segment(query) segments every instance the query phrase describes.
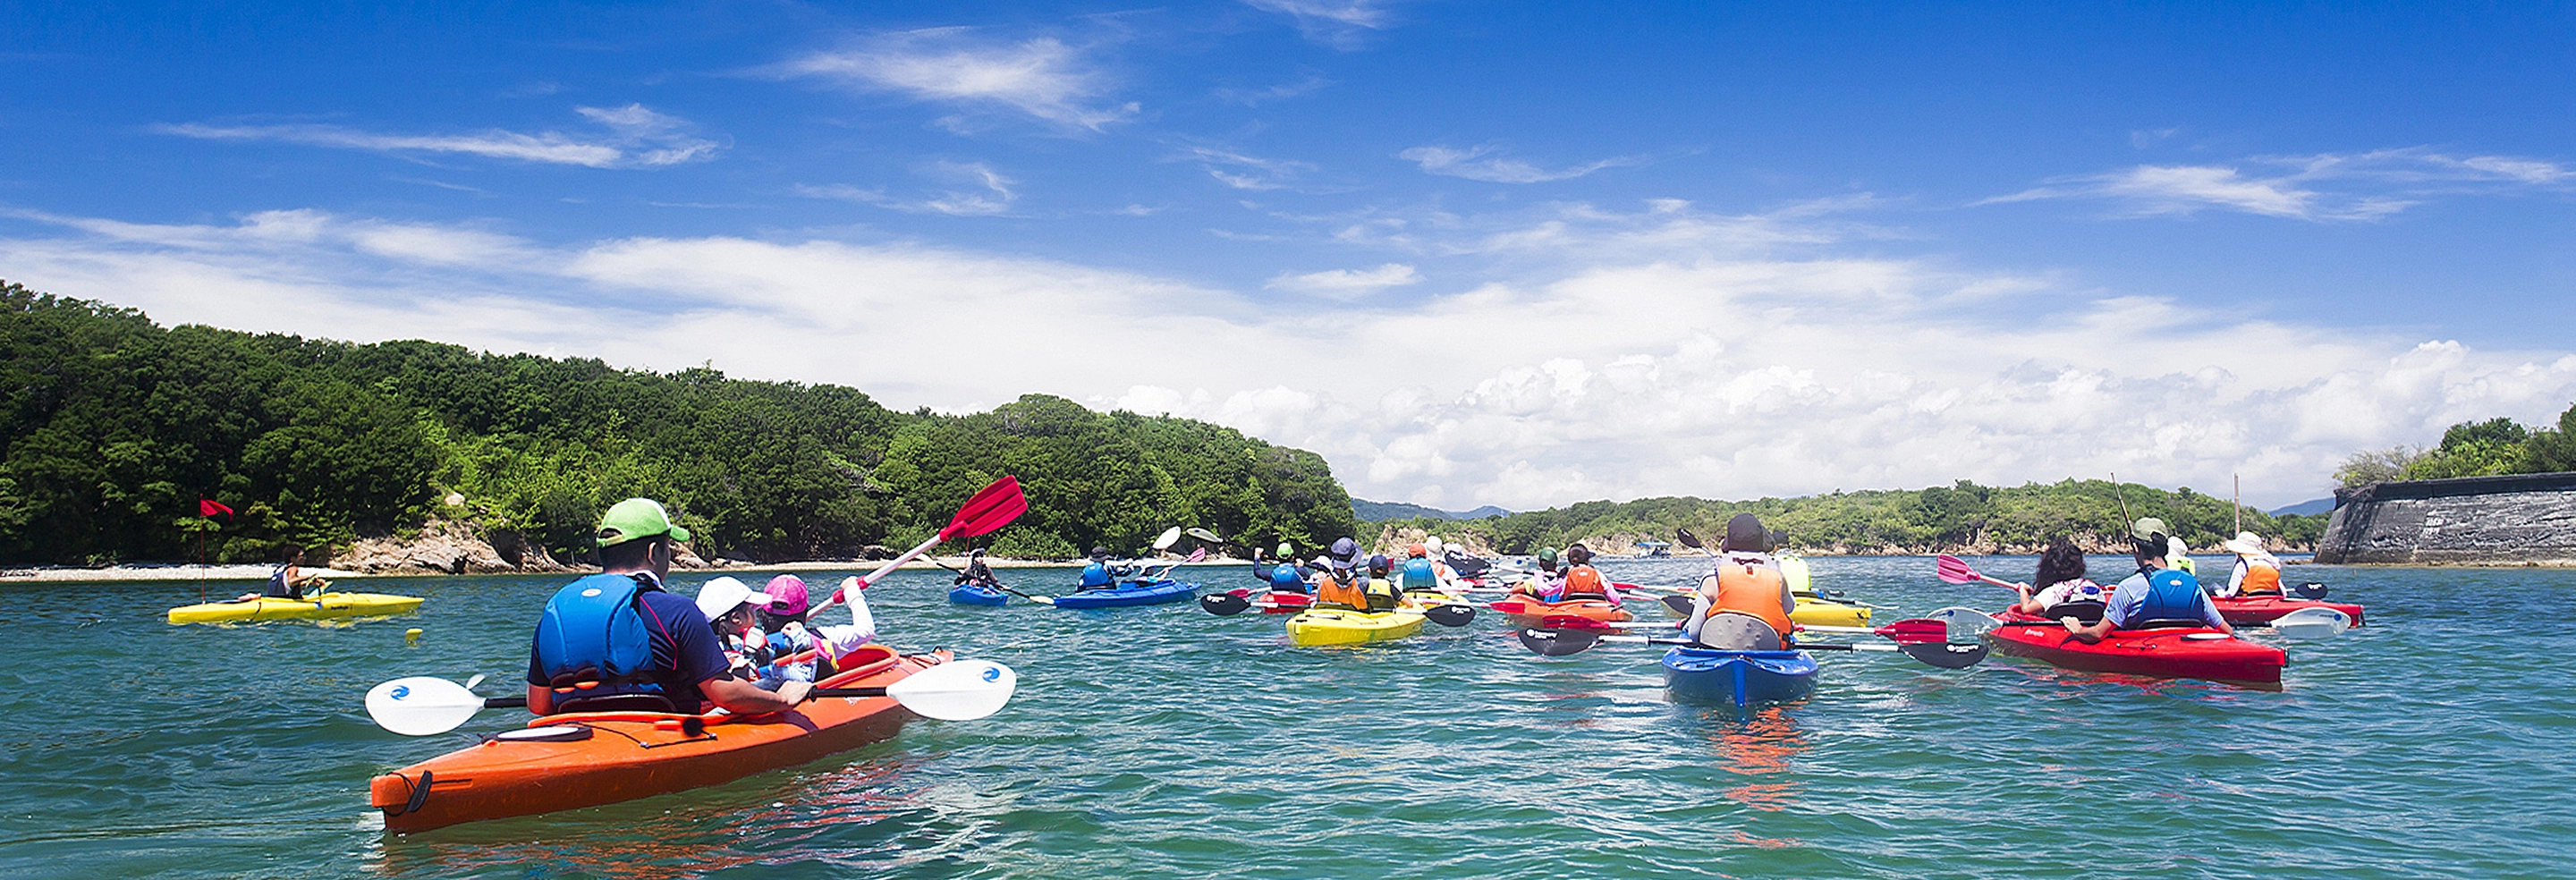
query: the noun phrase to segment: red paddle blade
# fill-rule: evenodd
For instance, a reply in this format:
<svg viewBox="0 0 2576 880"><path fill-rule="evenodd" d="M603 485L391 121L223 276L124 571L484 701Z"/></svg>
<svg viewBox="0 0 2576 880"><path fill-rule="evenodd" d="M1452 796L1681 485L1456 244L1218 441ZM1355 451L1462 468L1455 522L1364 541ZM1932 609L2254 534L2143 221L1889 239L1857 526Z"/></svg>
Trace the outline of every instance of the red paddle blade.
<svg viewBox="0 0 2576 880"><path fill-rule="evenodd" d="M997 530L1007 525L1027 510L1027 502L1015 476L1005 476L993 482L966 501L949 524L939 532L942 540L983 535Z"/></svg>
<svg viewBox="0 0 2576 880"><path fill-rule="evenodd" d="M1554 629L1591 630L1613 631L1617 629L1604 622L1576 615L1547 615L1542 618L1542 627Z"/></svg>
<svg viewBox="0 0 2576 880"><path fill-rule="evenodd" d="M1973 582L1978 580L1977 573L1963 560L1953 555L1943 554L1937 557L1937 575L1943 582L1958 584Z"/></svg>
<svg viewBox="0 0 2576 880"><path fill-rule="evenodd" d="M1907 619L1876 628L1875 632L1901 645L1944 643L1948 642L1948 626L1941 621L1925 619Z"/></svg>

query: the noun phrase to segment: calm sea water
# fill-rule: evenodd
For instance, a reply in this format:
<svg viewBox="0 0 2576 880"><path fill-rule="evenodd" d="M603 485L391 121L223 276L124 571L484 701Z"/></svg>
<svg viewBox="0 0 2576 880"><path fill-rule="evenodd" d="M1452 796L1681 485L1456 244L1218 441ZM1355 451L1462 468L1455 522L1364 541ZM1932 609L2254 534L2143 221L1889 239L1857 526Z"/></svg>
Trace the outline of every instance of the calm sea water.
<svg viewBox="0 0 2576 880"><path fill-rule="evenodd" d="M1495 617L1390 644L1337 650L1288 647L1279 616L1211 617L1190 604L1096 612L949 606L941 578L907 574L871 592L887 642L1001 660L1020 671L1021 695L999 715L972 723L914 721L897 738L801 768L616 806L392 836L365 802L368 778L526 719L494 709L456 733L413 740L375 729L360 704L369 685L401 675L490 676L511 693L535 614L556 579L466 577L364 581L358 589L428 596L419 615L347 625L167 626L163 610L198 600L193 583L0 586L0 642L14 649L0 693L0 875L214 877L1132 877L1223 878L1394 877L2570 876L2576 792L2576 571L2298 568L2292 573L2369 607L2369 626L2326 641L2294 642L2282 691L2072 673L2002 657L1965 671L1932 670L1896 655L1830 654L1815 698L1745 717L1665 701L1651 648L1606 645L1568 659L1529 656ZM2004 590L1939 584L1928 558L1818 558L1817 582L1880 606L1882 620L1953 604L2001 607ZM1620 580L1679 582L1696 562L1612 561ZM2029 576L2029 558L1971 560L2007 579ZM1063 573L1004 572L1036 593ZM1240 567L1200 571L1226 585L1251 583Z"/></svg>

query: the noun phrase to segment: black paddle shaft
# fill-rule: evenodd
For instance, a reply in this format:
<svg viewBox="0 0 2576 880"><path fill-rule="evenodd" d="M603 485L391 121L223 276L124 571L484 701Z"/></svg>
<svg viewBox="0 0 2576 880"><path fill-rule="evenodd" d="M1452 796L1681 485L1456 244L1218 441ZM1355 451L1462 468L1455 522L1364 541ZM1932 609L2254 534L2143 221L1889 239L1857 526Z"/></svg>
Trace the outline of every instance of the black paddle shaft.
<svg viewBox="0 0 2576 880"><path fill-rule="evenodd" d="M809 698L824 697L874 697L887 695L887 689L883 687L860 687L858 688L818 688L809 692ZM524 696L487 698L483 704L487 708L525 707L528 699Z"/></svg>

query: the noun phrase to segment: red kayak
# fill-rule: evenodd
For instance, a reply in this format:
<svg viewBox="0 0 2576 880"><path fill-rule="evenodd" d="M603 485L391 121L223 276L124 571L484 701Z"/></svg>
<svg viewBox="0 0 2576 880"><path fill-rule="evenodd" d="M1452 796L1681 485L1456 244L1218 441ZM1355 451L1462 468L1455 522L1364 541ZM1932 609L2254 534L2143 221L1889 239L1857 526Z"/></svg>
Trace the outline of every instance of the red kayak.
<svg viewBox="0 0 2576 880"><path fill-rule="evenodd" d="M2166 677L2277 684L2286 661L2286 651L2237 639L2209 627L2165 627L2136 630L2115 630L2097 644L2077 640L2057 621L2008 610L1994 616L2000 625L1986 636L1992 648L2002 654L2037 659L2067 669Z"/></svg>
<svg viewBox="0 0 2576 880"><path fill-rule="evenodd" d="M2363 605L2288 598L2276 594L2256 597L2212 598L2213 602L2230 625L2265 624L2293 612L2308 608L2327 608L2339 611L2349 617L2353 627L2363 626Z"/></svg>

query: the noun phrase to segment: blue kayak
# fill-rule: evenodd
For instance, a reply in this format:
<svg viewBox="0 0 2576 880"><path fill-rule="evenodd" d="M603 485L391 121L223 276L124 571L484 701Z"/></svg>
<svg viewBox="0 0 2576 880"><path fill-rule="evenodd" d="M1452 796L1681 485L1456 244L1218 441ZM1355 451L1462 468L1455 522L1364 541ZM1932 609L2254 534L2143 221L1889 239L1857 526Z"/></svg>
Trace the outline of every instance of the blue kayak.
<svg viewBox="0 0 2576 880"><path fill-rule="evenodd" d="M1789 701L1804 698L1814 690L1818 664L1804 651L1730 651L1676 646L1661 659L1671 697L1679 701L1718 703L1742 707L1760 703Z"/></svg>
<svg viewBox="0 0 2576 880"><path fill-rule="evenodd" d="M947 594L951 603L986 606L1001 606L1007 603L1006 595L993 588L976 584L956 584Z"/></svg>
<svg viewBox="0 0 2576 880"><path fill-rule="evenodd" d="M1171 580L1156 580L1143 582L1129 581L1111 588L1080 591L1055 597L1054 607L1079 609L1136 606L1186 601L1192 598L1199 585Z"/></svg>

